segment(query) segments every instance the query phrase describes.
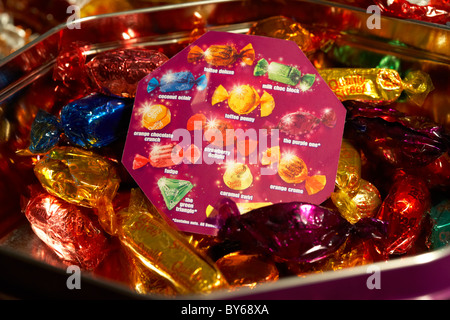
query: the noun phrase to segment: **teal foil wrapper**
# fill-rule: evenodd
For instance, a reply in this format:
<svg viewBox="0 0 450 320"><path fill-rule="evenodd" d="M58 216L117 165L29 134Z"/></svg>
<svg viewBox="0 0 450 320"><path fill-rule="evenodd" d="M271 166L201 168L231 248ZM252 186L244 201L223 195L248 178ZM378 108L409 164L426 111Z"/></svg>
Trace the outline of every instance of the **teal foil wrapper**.
<svg viewBox="0 0 450 320"><path fill-rule="evenodd" d="M437 249L445 246L450 243L450 199L446 199L431 208L430 215L435 224L434 224L431 237L431 245L433 249Z"/></svg>

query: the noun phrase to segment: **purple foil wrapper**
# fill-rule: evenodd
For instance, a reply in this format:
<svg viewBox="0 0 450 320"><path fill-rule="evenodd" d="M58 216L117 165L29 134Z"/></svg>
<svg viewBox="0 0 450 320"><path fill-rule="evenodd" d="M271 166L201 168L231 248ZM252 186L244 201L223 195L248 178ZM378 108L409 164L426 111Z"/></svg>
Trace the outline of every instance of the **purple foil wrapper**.
<svg viewBox="0 0 450 320"><path fill-rule="evenodd" d="M393 109L386 109L362 107L357 104L346 104L349 111L349 129L352 138L359 142L364 149L365 153L376 159L394 166L404 168L422 166L432 163L434 161L449 149L449 138L442 127L424 117L418 116L408 116L403 113Z"/></svg>
<svg viewBox="0 0 450 320"><path fill-rule="evenodd" d="M235 203L229 199L223 199L220 204L216 206L220 228L218 234L219 239L238 242L242 249L270 255L277 261L300 262L314 262L328 257L340 247L351 233L364 238L381 238L386 232L386 223L376 219L365 218L352 225L337 212L321 206L299 202L279 203L253 210L241 215Z"/></svg>

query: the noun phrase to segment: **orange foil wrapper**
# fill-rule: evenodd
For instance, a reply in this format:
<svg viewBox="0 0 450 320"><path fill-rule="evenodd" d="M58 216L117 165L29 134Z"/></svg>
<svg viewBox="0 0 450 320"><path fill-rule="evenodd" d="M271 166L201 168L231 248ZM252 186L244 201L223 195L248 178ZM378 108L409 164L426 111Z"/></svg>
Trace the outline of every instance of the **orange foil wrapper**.
<svg viewBox="0 0 450 320"><path fill-rule="evenodd" d="M234 252L224 256L216 261L218 267L227 279L230 285L239 287L244 286L253 287L260 283L271 281L275 281L279 278L279 274L278 270L273 262L267 261L257 254L247 254L243 252Z"/></svg>
<svg viewBox="0 0 450 320"><path fill-rule="evenodd" d="M248 65L252 65L254 61L255 57L255 52L253 48L252 44L247 44L242 50L238 51L234 46L226 45L213 45L204 51L200 47L196 46L192 47L189 53L187 58L189 63L193 63L198 61L204 59L208 64L216 66L230 66L239 60Z"/></svg>
<svg viewBox="0 0 450 320"><path fill-rule="evenodd" d="M327 45L332 40L322 35L316 35L303 27L301 24L289 18L282 16L273 16L259 21L250 28L248 34L263 36L287 40L294 41L305 54L308 55Z"/></svg>

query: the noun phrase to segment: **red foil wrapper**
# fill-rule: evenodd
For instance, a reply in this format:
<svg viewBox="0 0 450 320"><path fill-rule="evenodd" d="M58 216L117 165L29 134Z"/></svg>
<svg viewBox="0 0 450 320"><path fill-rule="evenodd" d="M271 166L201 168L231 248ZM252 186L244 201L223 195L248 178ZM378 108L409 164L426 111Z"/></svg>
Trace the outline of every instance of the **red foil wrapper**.
<svg viewBox="0 0 450 320"><path fill-rule="evenodd" d="M109 95L113 95L132 99L135 95L138 83L141 79L168 60L168 57L159 51L138 48L130 49L120 49L108 51L98 54L87 63L86 48L88 48L81 43L76 42L71 45L61 50L57 58L55 67L53 71L53 76L54 80L61 81L69 88L79 88L86 95L94 91Z"/></svg>
<svg viewBox="0 0 450 320"><path fill-rule="evenodd" d="M31 224L32 229L37 236L45 243L62 259L72 264L76 264L85 269L90 270L95 269L108 254L110 247L109 238L101 228L95 215L91 209L74 205L45 192L42 192L31 198L25 209L25 215Z"/></svg>
<svg viewBox="0 0 450 320"><path fill-rule="evenodd" d="M445 24L450 21L450 1L446 0L377 0L374 1L384 13L393 16L408 19L412 19L426 21L441 24Z"/></svg>
<svg viewBox="0 0 450 320"><path fill-rule="evenodd" d="M86 67L92 80L102 93L115 95L123 97L132 98L135 96L138 83L141 79L150 73L168 60L168 57L162 53L155 50L137 49L119 49L99 54L86 64Z"/></svg>
<svg viewBox="0 0 450 320"><path fill-rule="evenodd" d="M414 245L422 229L423 223L430 208L431 202L429 190L425 181L418 177L401 172L398 172L394 183L391 187L387 196L383 202L377 218L388 223L388 230L387 235L382 239L381 250L385 256L407 253Z"/></svg>

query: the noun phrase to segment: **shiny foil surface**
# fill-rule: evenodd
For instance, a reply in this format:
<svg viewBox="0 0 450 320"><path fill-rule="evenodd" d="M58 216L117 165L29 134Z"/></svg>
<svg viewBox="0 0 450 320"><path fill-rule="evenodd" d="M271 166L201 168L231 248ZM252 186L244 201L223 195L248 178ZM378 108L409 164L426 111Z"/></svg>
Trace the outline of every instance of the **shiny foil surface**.
<svg viewBox="0 0 450 320"><path fill-rule="evenodd" d="M114 212L99 213L105 215L110 214L110 216L100 217L101 221L113 220L117 219L117 228L111 233L118 237L124 248L144 266L170 283L176 292L180 294L195 293L208 293L215 289L228 289L228 283L212 261L198 251L170 225L162 218L154 206L148 202L140 190L134 189L131 193L130 204L127 208L118 212L116 217Z"/></svg>
<svg viewBox="0 0 450 320"><path fill-rule="evenodd" d="M27 204L25 208L25 215L29 222L35 234L44 242L63 260L80 266L85 269L91 270L96 268L102 261L110 251L111 247L108 236L99 225L97 218L92 209L77 206L47 193L44 191L35 195Z"/></svg>
<svg viewBox="0 0 450 320"><path fill-rule="evenodd" d="M34 171L42 186L51 194L71 203L85 207L94 208L98 207L98 201L103 198L109 199L113 199L119 186L120 180L117 175L117 171L113 164L107 159L92 152L73 147L56 147L46 154L35 164Z"/></svg>
<svg viewBox="0 0 450 320"><path fill-rule="evenodd" d="M399 173L387 196L384 200L377 217L381 220L388 222L388 232L382 243L382 251L386 255L404 254L411 249L418 237L421 231L421 227L428 212L431 204L430 193L425 182L419 177Z"/></svg>
<svg viewBox="0 0 450 320"><path fill-rule="evenodd" d="M402 80L399 74L396 70L384 68L324 68L319 70L319 73L336 95L342 101L351 100L362 101L374 104L385 104L390 103L398 99L403 91L409 96L412 101L419 105L422 105L428 93L434 89L430 76L420 70L412 71Z"/></svg>
<svg viewBox="0 0 450 320"><path fill-rule="evenodd" d="M223 201L217 208L222 222L218 235L219 239L229 239L239 243L243 250L250 250L272 256L275 261L294 262L313 262L326 258L336 251L345 241L350 234L354 232L358 233L363 237L377 237L383 234L386 227L382 221L366 219L361 220L353 226L337 212L324 207L305 203L294 202L290 203L279 203L252 210L244 214L240 215L235 203L228 201Z"/></svg>
<svg viewBox="0 0 450 320"><path fill-rule="evenodd" d="M168 7L163 10L141 10L84 19L80 30L67 28L66 1L50 1L46 5L34 0L3 3L15 20L0 14L0 54L6 58L1 66L0 147L1 206L0 211L0 257L6 249L16 251L27 259L63 268L68 264L76 264L96 275L108 275L100 284L118 279L133 291L146 297L171 297L225 290L227 297L249 286L256 295L259 286L291 276L307 277L312 274L323 274L319 281L307 280L310 290L306 294L302 283L288 285L289 298L337 297L328 279L346 282L338 298L423 297L423 293L438 287L441 298L448 290L446 272L435 272L441 259L448 261L449 226L448 195L450 185L449 130L449 96L448 31L444 26L448 21L448 0L335 0L364 10L359 10L312 1L286 1L282 4L268 1L208 1L201 4ZM259 35L295 41L323 76L334 75L327 82L348 110L334 192L320 207L301 203L285 204L251 203L240 213L230 202L206 214L220 213L222 226L219 236L206 239L198 235L191 241L160 216L148 202L134 192L129 203L131 180L120 180L125 175L120 163L120 140L127 127L128 102L132 102L138 81L209 29ZM296 68L280 63L269 70L270 61L263 61L249 43L218 44L209 48L193 48L186 65L203 61L222 68L246 64L261 80L295 84L307 90L322 79L298 74ZM336 123L336 113L308 114L299 112L267 123L267 127L303 135L331 127ZM251 88L246 91L245 104L228 99L234 88L228 86L217 92L218 107L233 108L240 114L260 107L262 117L271 114L276 102L267 95L256 96ZM315 193L327 182L319 172L309 177L308 167L296 158L282 162L282 177L305 181L305 193ZM354 289L361 283L359 276L369 277L365 269L349 270L344 280L335 271L369 264L385 259L381 269L394 276L382 284L383 290ZM201 89L210 80L181 72L176 79L155 78L149 89L171 92ZM170 170L173 148L165 146L157 152L136 154L133 170L154 164ZM212 129L200 111L187 125L187 130L194 130L193 120L198 120L203 130L219 130L224 138L209 142L220 148L233 143L224 130L233 128L233 121L217 119ZM145 127L155 131L171 122L174 116L163 103L142 116ZM81 16L131 9L138 3L118 0L106 7L98 0L82 7ZM368 6L373 4L381 9L381 29L366 28ZM190 185L175 177L165 183L177 188L177 195L164 194L169 202L177 201ZM281 161L280 149L263 150L262 164L274 166ZM35 38L34 29L42 34L59 23L65 24L15 54L10 54ZM230 181L239 180L243 187L256 177L247 174L240 180L230 173ZM27 186L40 182L44 190L28 195ZM18 271L0 277L22 280L27 275ZM198 155L192 147L189 158L193 164ZM424 281L410 281L419 272ZM244 155L250 146L237 147ZM120 246L111 252L111 240ZM284 283L279 296L285 298ZM274 298L269 288L265 297ZM400 19L385 19L386 14ZM144 7L155 1L145 1Z"/></svg>
<svg viewBox="0 0 450 320"><path fill-rule="evenodd" d="M132 98L135 96L138 83L141 79L163 64L169 58L164 54L156 50L138 49L121 49L106 52L97 55L90 61L86 65L89 75L92 80L103 93L128 98Z"/></svg>

